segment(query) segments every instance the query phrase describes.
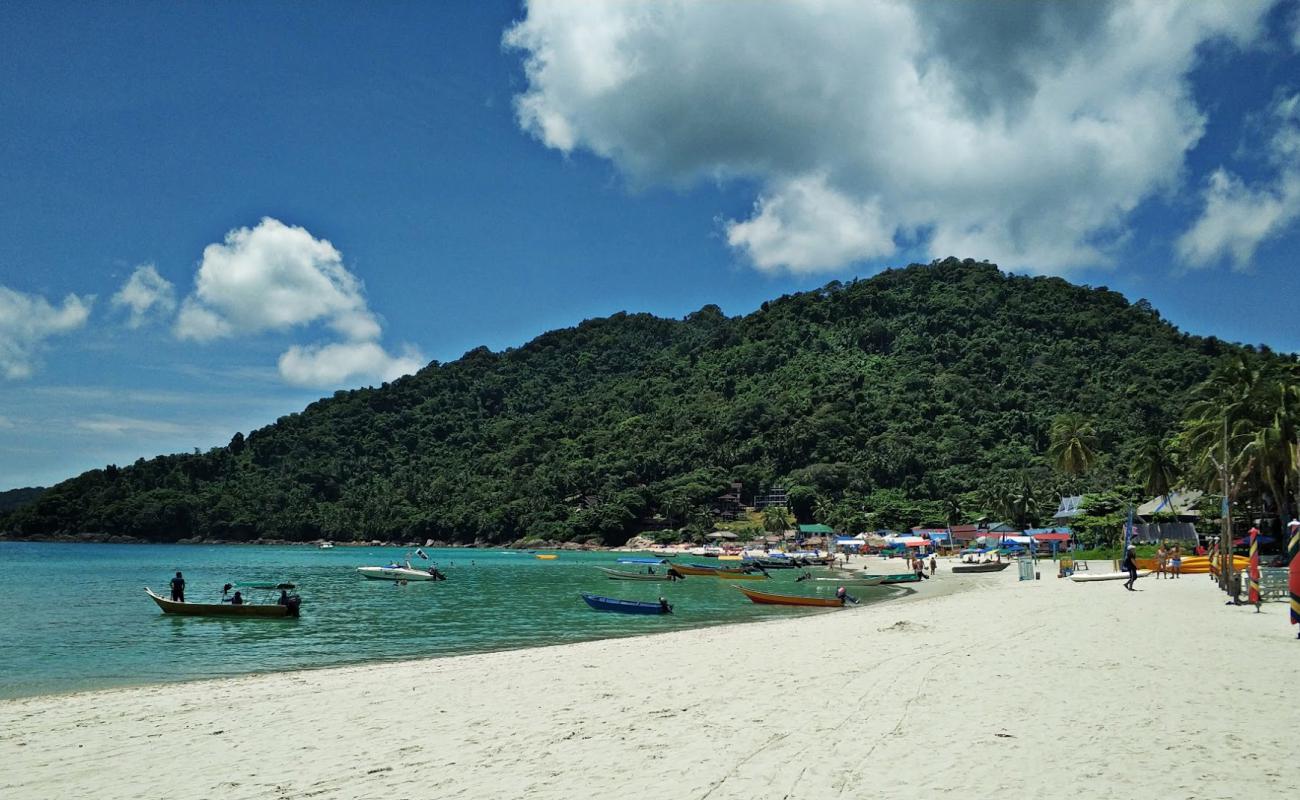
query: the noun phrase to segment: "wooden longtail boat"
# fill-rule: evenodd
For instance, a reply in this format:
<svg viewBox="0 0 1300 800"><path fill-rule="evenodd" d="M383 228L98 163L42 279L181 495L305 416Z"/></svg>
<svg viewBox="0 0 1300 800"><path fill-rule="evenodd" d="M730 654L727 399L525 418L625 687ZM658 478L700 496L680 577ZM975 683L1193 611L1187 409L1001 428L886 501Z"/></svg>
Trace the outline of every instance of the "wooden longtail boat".
<svg viewBox="0 0 1300 800"><path fill-rule="evenodd" d="M165 614L188 616L279 618L298 617L298 602L291 605L271 604L256 604L246 603L238 605L227 603L217 603L213 604L172 601L159 596L146 587L145 591Z"/></svg>
<svg viewBox="0 0 1300 800"><path fill-rule="evenodd" d="M850 577L814 577L809 580L820 583L833 583L838 585L855 586L874 586L879 585L885 582L886 576L854 576Z"/></svg>
<svg viewBox="0 0 1300 800"><path fill-rule="evenodd" d="M952 566L952 572L960 574L973 573L983 573L998 572L1010 566L1012 562L1009 561L1005 562L994 562L979 564L961 564Z"/></svg>
<svg viewBox="0 0 1300 800"><path fill-rule="evenodd" d="M646 581L658 582L670 580L666 573L653 574L625 572L601 567L597 567L601 572L605 573L608 578L615 580Z"/></svg>
<svg viewBox="0 0 1300 800"><path fill-rule="evenodd" d="M718 573L719 569L715 567L708 567L685 564L674 564L672 568L682 575L693 575L697 576L708 575L714 575Z"/></svg>
<svg viewBox="0 0 1300 800"><path fill-rule="evenodd" d="M918 582L922 579L915 573L898 573L883 576L883 584L905 583Z"/></svg>
<svg viewBox="0 0 1300 800"><path fill-rule="evenodd" d="M770 593L747 588L742 586L735 587L743 593L754 603L762 604L804 606L838 608L843 606L843 601L837 598L829 598L787 595Z"/></svg>
<svg viewBox="0 0 1300 800"><path fill-rule="evenodd" d="M583 593L582 598L593 610L621 613L649 615L671 614L672 606L662 602L655 602L635 601L604 597Z"/></svg>

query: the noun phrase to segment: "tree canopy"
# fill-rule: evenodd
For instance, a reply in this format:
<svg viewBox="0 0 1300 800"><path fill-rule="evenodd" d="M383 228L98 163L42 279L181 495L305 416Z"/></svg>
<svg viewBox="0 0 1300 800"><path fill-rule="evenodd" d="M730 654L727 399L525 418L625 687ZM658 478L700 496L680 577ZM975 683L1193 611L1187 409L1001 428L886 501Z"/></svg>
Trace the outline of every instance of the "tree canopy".
<svg viewBox="0 0 1300 800"><path fill-rule="evenodd" d="M739 480L746 498L767 485L798 487L799 514L849 525L900 525L950 520L961 514L1005 514L1027 522L1051 510L1065 479L1091 492L1129 481L1144 443L1176 431L1192 392L1224 357L1239 356L1273 366L1285 358L1179 332L1144 302L1054 278L1009 276L987 263L949 259L780 298L745 316L728 317L711 305L678 320L623 313L547 333L518 348L494 354L483 347L383 386L342 391L206 453L169 455L90 471L50 488L34 502L0 516L0 529L26 534L101 532L167 541L198 536L225 539L433 539L462 543L502 543L525 537L619 544L632 534L705 521L714 500ZM1055 471L1052 422L1075 414L1071 464L1088 467L1079 477Z"/></svg>

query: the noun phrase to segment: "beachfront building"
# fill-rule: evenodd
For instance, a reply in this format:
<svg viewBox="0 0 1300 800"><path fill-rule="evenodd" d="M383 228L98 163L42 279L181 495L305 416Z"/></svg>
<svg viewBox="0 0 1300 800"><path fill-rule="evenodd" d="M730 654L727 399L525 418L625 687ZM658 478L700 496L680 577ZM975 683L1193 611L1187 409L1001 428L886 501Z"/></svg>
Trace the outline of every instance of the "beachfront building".
<svg viewBox="0 0 1300 800"><path fill-rule="evenodd" d="M1134 538L1139 542L1175 542L1192 549L1200 543L1195 524L1201 516L1195 507L1205 494L1199 490L1176 490L1165 496L1153 498L1137 507L1135 514L1138 521L1134 527ZM1156 522L1155 518L1173 516L1173 520Z"/></svg>

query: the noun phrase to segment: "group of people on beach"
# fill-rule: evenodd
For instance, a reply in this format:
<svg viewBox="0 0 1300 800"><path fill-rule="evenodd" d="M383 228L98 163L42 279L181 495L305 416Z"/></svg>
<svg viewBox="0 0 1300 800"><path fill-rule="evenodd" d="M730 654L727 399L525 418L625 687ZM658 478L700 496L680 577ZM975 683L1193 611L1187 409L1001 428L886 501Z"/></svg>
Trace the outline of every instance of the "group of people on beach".
<svg viewBox="0 0 1300 800"><path fill-rule="evenodd" d="M1180 578L1182 561L1180 548L1176 545L1167 548L1164 543L1156 550L1156 577L1161 578Z"/></svg>

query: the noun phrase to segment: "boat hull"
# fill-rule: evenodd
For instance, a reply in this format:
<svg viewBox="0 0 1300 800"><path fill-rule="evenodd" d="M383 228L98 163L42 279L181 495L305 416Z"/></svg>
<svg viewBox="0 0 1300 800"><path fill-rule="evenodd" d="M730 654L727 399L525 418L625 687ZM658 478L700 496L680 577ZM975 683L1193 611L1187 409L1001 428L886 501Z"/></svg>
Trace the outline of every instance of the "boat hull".
<svg viewBox="0 0 1300 800"><path fill-rule="evenodd" d="M720 571L717 568L696 566L684 564L675 564L671 567L680 574L691 576L700 576L715 575Z"/></svg>
<svg viewBox="0 0 1300 800"><path fill-rule="evenodd" d="M164 613L168 615L239 618L293 618L297 616L290 607L277 604L247 604L236 605L227 603L211 604L172 601L158 596L146 587L145 591Z"/></svg>
<svg viewBox="0 0 1300 800"><path fill-rule="evenodd" d="M952 572L957 574L986 573L999 572L1012 565L1009 561L1008 562L960 565L956 565L952 567Z"/></svg>
<svg viewBox="0 0 1300 800"><path fill-rule="evenodd" d="M580 596L588 606L598 611L640 615L662 615L671 612L671 606L666 610L658 602L631 601L592 595L584 593Z"/></svg>
<svg viewBox="0 0 1300 800"><path fill-rule="evenodd" d="M366 579L397 581L401 580L414 581L434 581L434 576L426 571L414 569L385 567L361 567L356 569Z"/></svg>
<svg viewBox="0 0 1300 800"><path fill-rule="evenodd" d="M814 607L837 608L843 607L843 601L837 598L825 598L787 595L764 592L741 586L735 587L754 603L763 604Z"/></svg>
<svg viewBox="0 0 1300 800"><path fill-rule="evenodd" d="M668 580L667 574L659 574L631 573L600 567L597 568L610 579L615 580L659 582Z"/></svg>

